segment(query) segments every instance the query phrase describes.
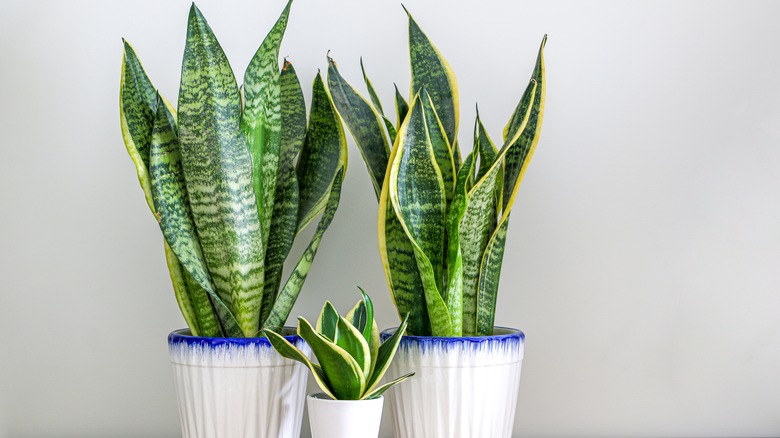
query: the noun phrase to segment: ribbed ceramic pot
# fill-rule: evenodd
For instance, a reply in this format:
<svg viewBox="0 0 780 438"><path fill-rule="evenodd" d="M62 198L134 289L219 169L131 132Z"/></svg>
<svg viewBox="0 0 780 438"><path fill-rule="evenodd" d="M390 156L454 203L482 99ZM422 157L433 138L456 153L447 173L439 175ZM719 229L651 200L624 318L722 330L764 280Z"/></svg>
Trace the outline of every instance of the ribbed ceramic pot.
<svg viewBox="0 0 780 438"><path fill-rule="evenodd" d="M208 338L191 336L188 329L173 331L168 337L170 357L173 368L183 438L298 438L300 433L308 373L306 365L281 357L266 338ZM309 346L295 333L295 329L287 327L283 331L284 337L310 357L311 353Z"/></svg>
<svg viewBox="0 0 780 438"><path fill-rule="evenodd" d="M323 393L308 395L307 401L312 438L374 438L378 436L381 422L383 402L383 397L370 400L334 400Z"/></svg>
<svg viewBox="0 0 780 438"><path fill-rule="evenodd" d="M391 409L395 438L510 438L512 434L524 349L524 334L519 330L495 326L493 336L452 338L438 337L404 336L386 375L387 381L413 371L415 376L387 393L387 398ZM394 333L395 329L383 331L381 336L384 341Z"/></svg>

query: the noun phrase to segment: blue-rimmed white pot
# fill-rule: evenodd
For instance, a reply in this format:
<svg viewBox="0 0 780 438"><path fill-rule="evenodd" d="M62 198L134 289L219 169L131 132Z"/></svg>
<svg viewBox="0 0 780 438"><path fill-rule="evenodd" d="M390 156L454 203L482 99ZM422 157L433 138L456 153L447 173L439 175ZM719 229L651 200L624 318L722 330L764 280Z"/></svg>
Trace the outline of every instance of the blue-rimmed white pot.
<svg viewBox="0 0 780 438"><path fill-rule="evenodd" d="M495 326L493 336L452 338L442 337L404 336L386 375L388 381L413 371L415 376L387 393L396 438L424 437L429 438L510 438L512 434L524 349L524 334L519 330ZM381 333L382 340L389 338L396 329L390 329Z"/></svg>
<svg viewBox="0 0 780 438"><path fill-rule="evenodd" d="M308 374L308 369L303 364L281 357L266 338L212 338L191 336L189 329L173 331L168 338L170 357L173 368L183 438L298 438L300 433ZM310 357L311 353L309 346L295 332L295 328L285 327L283 331L284 337Z"/></svg>

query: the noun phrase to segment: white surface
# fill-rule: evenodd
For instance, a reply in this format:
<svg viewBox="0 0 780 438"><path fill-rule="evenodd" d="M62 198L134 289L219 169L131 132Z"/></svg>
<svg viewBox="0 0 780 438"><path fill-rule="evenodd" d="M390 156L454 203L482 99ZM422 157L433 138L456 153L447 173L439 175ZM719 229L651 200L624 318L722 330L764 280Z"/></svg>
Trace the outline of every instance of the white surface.
<svg viewBox="0 0 780 438"><path fill-rule="evenodd" d="M183 438L299 438L309 370L305 365L282 357L269 344L239 345L232 344L205 348L184 343L178 343L170 348L170 353ZM296 346L311 357L311 349L304 342L297 342Z"/></svg>
<svg viewBox="0 0 780 438"><path fill-rule="evenodd" d="M312 438L377 438L382 417L383 397L371 400L345 401L322 398L324 393L306 396L310 423L310 430Z"/></svg>
<svg viewBox="0 0 780 438"><path fill-rule="evenodd" d="M549 33L547 107L542 139L519 194L509 231L496 324L520 327L528 337L514 433L522 436L780 436L780 109L780 2L408 1L404 2L449 60L458 76L462 106L461 144L468 150L476 100L491 137L497 139L527 80L541 35ZM134 44L156 85L175 102L189 1L0 1L0 231L2 370L6 417L0 420L12 437L174 437L180 430L165 335L183 326L166 273L160 231L148 211L120 135L117 103L122 35ZM405 16L398 2L296 0L282 53L289 56L308 85L330 49L348 80L360 84L360 55L392 118L392 80L407 90L409 79ZM362 285L375 300L380 328L397 324L376 251L376 200L357 150L350 139L351 161L341 204L294 312L314 319L326 297L345 310L359 298L355 285ZM239 76L283 6L283 1L203 1L198 3L222 42Z"/></svg>
<svg viewBox="0 0 780 438"><path fill-rule="evenodd" d="M517 338L510 341L494 339L477 343L466 341L450 342L443 344L407 339L402 340L395 357L385 378L389 381L414 371L414 376L395 387L387 395L395 438L402 438L511 438L520 381L524 344Z"/></svg>

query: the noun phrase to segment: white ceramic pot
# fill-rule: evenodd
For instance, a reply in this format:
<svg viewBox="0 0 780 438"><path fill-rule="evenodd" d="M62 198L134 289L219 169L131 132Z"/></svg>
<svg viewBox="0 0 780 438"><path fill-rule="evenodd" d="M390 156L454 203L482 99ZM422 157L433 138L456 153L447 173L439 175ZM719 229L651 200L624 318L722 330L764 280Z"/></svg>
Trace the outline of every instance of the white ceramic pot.
<svg viewBox="0 0 780 438"><path fill-rule="evenodd" d="M307 401L312 438L376 438L379 433L382 413L383 401L382 397L370 400L333 400L323 393L308 395Z"/></svg>
<svg viewBox="0 0 780 438"><path fill-rule="evenodd" d="M388 381L414 370L415 376L387 393L396 438L510 438L512 433L524 350L524 334L519 330L496 327L493 336L456 338L404 336L386 375ZM394 328L381 333L383 341L394 333Z"/></svg>
<svg viewBox="0 0 780 438"><path fill-rule="evenodd" d="M168 337L170 357L173 368L183 438L299 438L300 432L308 373L307 366L280 356L265 338L208 338L191 336L188 329L173 331ZM295 332L295 328L285 328L283 333L287 339L310 357L310 347Z"/></svg>

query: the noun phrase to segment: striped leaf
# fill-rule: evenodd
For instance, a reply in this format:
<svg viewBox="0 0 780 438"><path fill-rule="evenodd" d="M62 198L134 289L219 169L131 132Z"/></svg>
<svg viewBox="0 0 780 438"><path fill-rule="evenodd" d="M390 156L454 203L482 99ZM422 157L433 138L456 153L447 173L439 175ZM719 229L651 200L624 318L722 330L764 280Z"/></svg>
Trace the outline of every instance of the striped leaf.
<svg viewBox="0 0 780 438"><path fill-rule="evenodd" d="M296 72L292 63L285 60L280 76L281 102L281 141L280 168L284 166L294 166L294 161L302 149L306 131L306 110L303 92Z"/></svg>
<svg viewBox="0 0 780 438"><path fill-rule="evenodd" d="M479 169L477 173L477 181L483 178L495 161L498 155L498 150L485 129L479 116L479 111L477 107L476 113L475 132L475 146L480 158L479 163Z"/></svg>
<svg viewBox="0 0 780 438"><path fill-rule="evenodd" d="M545 98L545 71L543 51L546 41L546 35L542 41L532 77L533 89L530 93L527 89L504 132L507 151L503 192L503 211L496 230L492 236L481 262L478 296L477 321L478 334L483 335L492 334L495 312L495 307L510 211L517 194L521 182L539 139L543 117Z"/></svg>
<svg viewBox="0 0 780 438"><path fill-rule="evenodd" d="M281 75L281 149L275 199L270 231L265 257L265 282L260 321L264 321L270 313L280 287L284 264L292 246L297 229L297 217L299 198L299 188L294 161L302 148L306 127L305 101L298 79L292 64L285 62Z"/></svg>
<svg viewBox="0 0 780 438"><path fill-rule="evenodd" d="M285 322L299 294L315 256L320 243L325 232L330 225L337 209L339 202L344 170L343 168L338 171L335 177L321 218L313 237L284 286L276 300L269 316L263 324L263 328L279 329Z"/></svg>
<svg viewBox="0 0 780 438"><path fill-rule="evenodd" d="M397 121L397 125L399 129L405 119L407 115L409 107L408 104L399 91L397 85L394 84L395 90L395 106L398 120Z"/></svg>
<svg viewBox="0 0 780 438"><path fill-rule="evenodd" d="M473 154L469 154L457 175L457 181L452 202L448 205L447 220L448 246L447 265L448 269L446 302L453 329L453 336L462 336L462 329L463 311L462 307L463 295L463 261L459 233L459 225L465 213L468 202L467 193L469 182L473 177L475 159Z"/></svg>
<svg viewBox="0 0 780 438"><path fill-rule="evenodd" d="M402 337L406 332L408 320L408 315L403 318L401 324L394 334L389 338L383 342L379 349L375 367L370 379L368 380L365 393L370 393L374 391L389 367L400 343Z"/></svg>
<svg viewBox="0 0 780 438"><path fill-rule="evenodd" d="M481 263L478 291L477 316L477 327L476 334L479 336L487 336L493 334L495 315L496 301L507 233L508 224L508 220L504 220L496 230L487 247Z"/></svg>
<svg viewBox="0 0 780 438"><path fill-rule="evenodd" d="M143 190L150 209L154 211L148 175L149 150L151 142L151 133L156 111L157 92L144 70L132 46L123 39L124 49L120 87L120 118L123 137L128 153L135 165L139 181Z"/></svg>
<svg viewBox="0 0 780 438"><path fill-rule="evenodd" d="M263 332L277 352L284 357L305 364L312 372L319 387L331 398L336 399L336 396L330 391L330 383L322 368L317 364L312 363L305 354L304 354L282 336L271 330L265 329Z"/></svg>
<svg viewBox="0 0 780 438"><path fill-rule="evenodd" d="M390 147L384 133L383 123L380 114L341 76L333 59L329 57L328 76L328 87L335 106L353 137L367 167L377 198L379 197L387 166Z"/></svg>
<svg viewBox="0 0 780 438"><path fill-rule="evenodd" d="M400 317L408 317L409 333L413 335L430 335L431 329L422 282L416 263L414 248L395 214L389 195L390 181L388 172L386 174L379 200L378 217L378 231L380 256L393 301ZM394 147L391 151L390 162L394 161L398 148Z"/></svg>
<svg viewBox="0 0 780 438"><path fill-rule="evenodd" d="M537 144L540 136L544 110L545 94L545 71L543 50L547 39L545 34L540 47L536 63L531 79L537 84L532 97L525 92L504 131L505 145L512 145L511 150L506 156L504 187L503 193L504 217L508 214L515 197L524 173ZM526 122L525 115L530 110L530 114Z"/></svg>
<svg viewBox="0 0 780 438"><path fill-rule="evenodd" d="M499 179L504 161L514 146L510 145L503 148L493 164L485 174L468 193L468 206L459 227L460 233L460 241L463 258L463 335L472 336L477 333L477 319L478 285L481 272L483 255L490 239L493 235L498 221L497 214L497 201L496 194L498 190ZM533 97L536 87L536 82L532 80L529 84L526 94ZM527 123L530 114L527 110L525 119ZM479 134L475 137L479 142L483 136ZM477 132L480 126L477 121ZM480 145L475 148L480 151Z"/></svg>
<svg viewBox="0 0 780 438"><path fill-rule="evenodd" d="M343 317L339 317L337 321L337 328L334 343L348 352L350 356L354 359L362 371L364 379L370 378L371 364L371 353L368 343L359 331Z"/></svg>
<svg viewBox="0 0 780 438"><path fill-rule="evenodd" d="M194 5L190 10L179 97L179 131L183 168L193 215L204 256L219 297L231 308L244 334L250 337L258 331L264 274L263 268L264 254L262 231L252 184L252 162L241 131L241 101L236 81L226 57L204 17Z"/></svg>
<svg viewBox="0 0 780 438"><path fill-rule="evenodd" d="M152 128L157 109L157 93L145 72L132 46L123 39L124 51L120 88L120 123L125 144L128 152L135 165L136 171L148 205L153 214L156 214L152 197L151 183L148 170L149 152L151 145ZM198 300L197 296L191 296L205 293L201 288L194 287L189 291L187 285L192 282L185 281L185 273L172 249L165 241L165 256L177 302L187 324L193 334L198 335L202 332L192 302ZM204 321L206 332L210 332L209 321ZM171 112L175 114L169 103L165 101ZM199 309L206 315L208 309Z"/></svg>
<svg viewBox="0 0 780 438"><path fill-rule="evenodd" d="M379 113L383 115L384 114L382 106L378 96L374 88L372 83L368 77L365 69L362 57L360 59L360 64L363 77L371 100L374 106Z"/></svg>
<svg viewBox="0 0 780 438"><path fill-rule="evenodd" d="M244 76L243 88L245 101L241 124L252 158L253 171L252 176L256 202L260 218L264 248L267 244L276 193L277 175L279 165L281 118L279 62L279 49L286 27L292 1L289 0L277 21L256 52L249 64Z"/></svg>
<svg viewBox="0 0 780 438"><path fill-rule="evenodd" d="M409 115L398 132L397 151L390 165L390 175L389 194L393 209L403 229L412 245L424 292L433 335L448 336L451 331L451 322L441 293L443 274L442 270L444 253L446 204L444 185L436 160L425 121L423 106L419 94L413 102Z"/></svg>
<svg viewBox="0 0 780 438"><path fill-rule="evenodd" d="M329 341L314 330L305 318L299 317L298 334L308 343L319 362L330 385L331 390L336 399L343 400L359 400L366 387L366 380L358 363L347 351Z"/></svg>
<svg viewBox="0 0 780 438"><path fill-rule="evenodd" d="M455 183L455 166L451 148L442 124L431 99L424 86L422 87L420 93L426 125L436 161L441 174L445 192L446 202L449 203L452 199Z"/></svg>
<svg viewBox="0 0 780 438"><path fill-rule="evenodd" d="M152 192L157 218L166 241L176 256L183 270L183 278L197 322L201 336L220 336L223 328L225 333L232 335L240 335L235 318L218 296L206 267L192 217L182 169L180 147L175 126L176 120L159 97L153 128L149 159L149 172ZM214 307L218 308L219 323L214 313Z"/></svg>
<svg viewBox="0 0 780 438"><path fill-rule="evenodd" d="M201 332L197 317L190 298L191 292L187 290L187 285L184 278L184 272L175 255L169 245L164 240L165 257L176 300L183 317L190 331L193 336L200 336Z"/></svg>
<svg viewBox="0 0 780 438"><path fill-rule="evenodd" d="M337 326L340 316L334 306L328 301L326 301L320 314L316 324L316 331L324 336L329 340L332 341L336 338Z"/></svg>
<svg viewBox="0 0 780 438"><path fill-rule="evenodd" d="M372 391L367 393L363 396L362 400L369 400L378 398L382 396L384 392L385 392L393 386L394 386L413 376L416 373L413 372L406 374L378 387Z"/></svg>
<svg viewBox="0 0 780 438"><path fill-rule="evenodd" d="M385 125L391 146L394 142L397 132L393 124L385 115L380 101L371 81L369 79L366 73L362 58L361 56L360 62L364 80L374 107L379 113ZM381 191L381 182L380 180L379 187ZM377 191L377 197L380 195ZM389 154L389 148L388 150L388 156Z"/></svg>
<svg viewBox="0 0 780 438"><path fill-rule="evenodd" d="M300 201L298 213L297 228L299 232L324 209L335 175L339 169L346 168L347 158L346 141L340 119L325 87L320 74L318 72L313 84L311 111L303 147L297 166L297 170L300 189Z"/></svg>
<svg viewBox="0 0 780 438"><path fill-rule="evenodd" d="M370 303L370 298L361 290L364 296L364 300L358 302L345 317L350 323L360 330L363 326L363 333L365 338L366 329L370 330L370 334L366 338L369 345L371 358L371 373L373 373L377 359L379 344L379 333L377 324L373 317L369 319L367 312L367 306L373 309L373 305L366 306L366 303ZM371 321L370 327L367 323Z"/></svg>
<svg viewBox="0 0 780 438"><path fill-rule="evenodd" d="M406 9L409 19L409 46L412 75L412 83L411 92L412 96L416 95L424 85L430 95L450 144L455 144L457 137L459 114L459 99L456 78L451 68L439 51L422 31Z"/></svg>

